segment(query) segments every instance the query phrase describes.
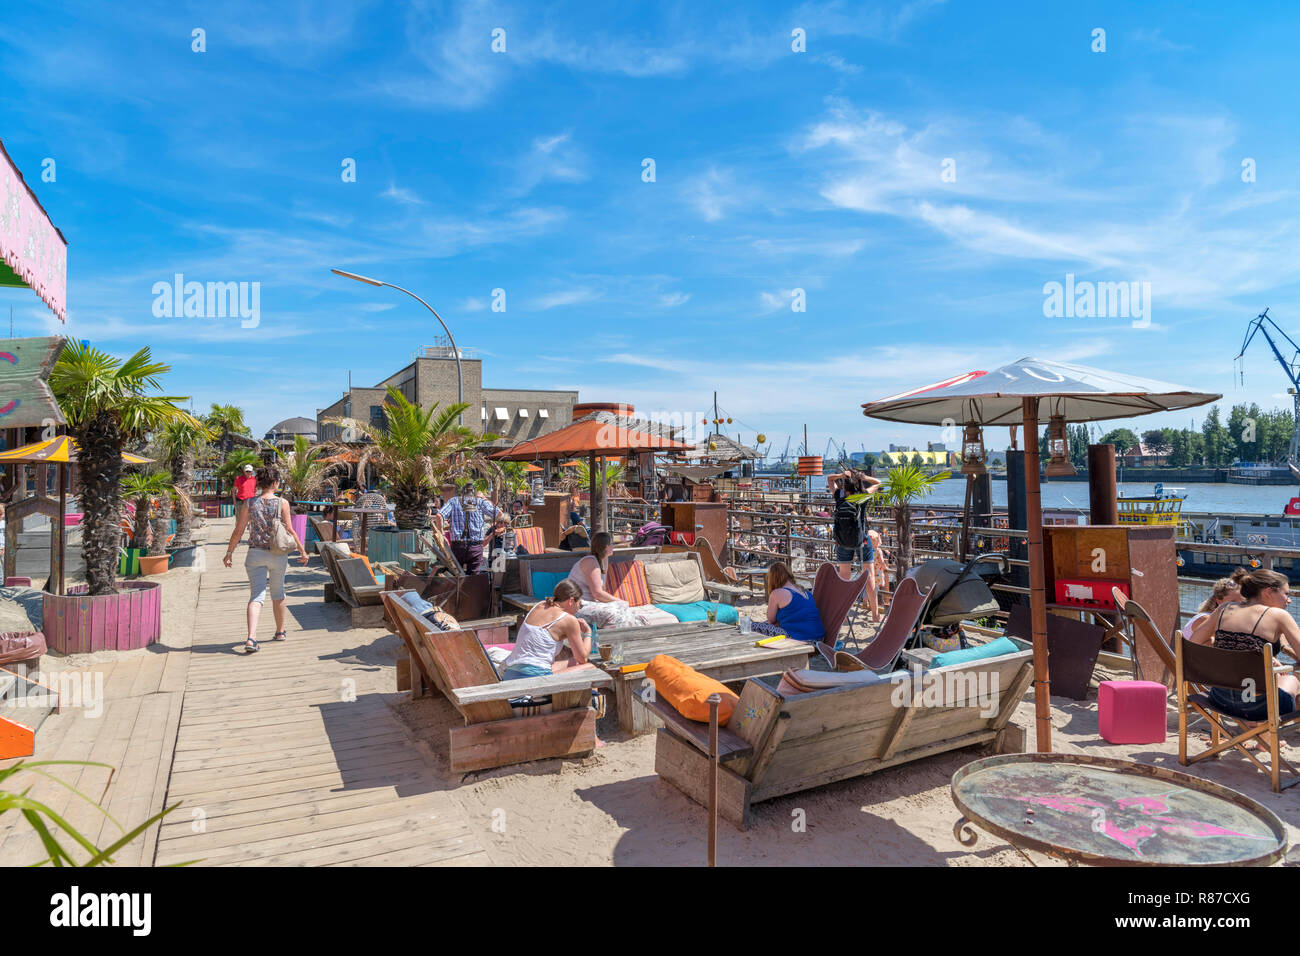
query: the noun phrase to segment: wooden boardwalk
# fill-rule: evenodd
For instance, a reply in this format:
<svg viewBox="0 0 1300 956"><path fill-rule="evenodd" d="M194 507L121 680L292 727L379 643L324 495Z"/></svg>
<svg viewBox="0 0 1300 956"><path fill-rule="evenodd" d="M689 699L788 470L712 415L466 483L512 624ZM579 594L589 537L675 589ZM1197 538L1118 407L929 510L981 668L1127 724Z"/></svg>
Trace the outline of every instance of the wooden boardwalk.
<svg viewBox="0 0 1300 956"><path fill-rule="evenodd" d="M106 704L101 718L92 720L73 710L50 718L39 734L37 759L92 759L118 766L104 805L128 827L179 801L182 806L117 858L119 864L142 865L198 861L205 865L484 865L490 861L429 752L398 722L388 702L395 693L392 668L380 667L366 651L384 630L350 630L340 609L322 603L323 571L290 566L288 641L270 642L274 626L269 602L261 620L262 651L247 658L240 649L247 589L242 547L229 571L219 564L230 522L216 522L192 613L193 627L163 653L141 653L103 666ZM106 843L117 829L62 788L44 781L34 793ZM43 855L28 828L11 824L0 830L0 864L30 863ZM103 791L107 770L71 768L60 775L98 799Z"/></svg>
<svg viewBox="0 0 1300 956"><path fill-rule="evenodd" d="M166 801L183 805L164 821L156 852L158 865L196 860L213 865L288 865L484 863L488 860L425 751L409 738L384 699L393 677L353 652L386 632L348 629L342 611L321 601L323 573L294 566L289 579L289 640L271 643L274 626L269 603L261 619L262 651L248 658L239 647L247 585L240 553L229 571L220 565L221 545L208 550L208 568L200 591L183 707Z"/></svg>

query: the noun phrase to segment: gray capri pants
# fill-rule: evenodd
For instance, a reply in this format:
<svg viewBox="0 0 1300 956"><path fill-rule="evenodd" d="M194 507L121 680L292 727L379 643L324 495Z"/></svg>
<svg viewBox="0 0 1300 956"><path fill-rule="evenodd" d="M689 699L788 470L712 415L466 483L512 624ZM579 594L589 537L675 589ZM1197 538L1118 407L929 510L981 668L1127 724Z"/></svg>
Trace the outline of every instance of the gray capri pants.
<svg viewBox="0 0 1300 956"><path fill-rule="evenodd" d="M249 547L246 558L245 567L249 579L250 595L249 603L265 603L267 587L269 578L273 601L282 601L286 598L284 582L288 564L288 555L278 555L269 550Z"/></svg>

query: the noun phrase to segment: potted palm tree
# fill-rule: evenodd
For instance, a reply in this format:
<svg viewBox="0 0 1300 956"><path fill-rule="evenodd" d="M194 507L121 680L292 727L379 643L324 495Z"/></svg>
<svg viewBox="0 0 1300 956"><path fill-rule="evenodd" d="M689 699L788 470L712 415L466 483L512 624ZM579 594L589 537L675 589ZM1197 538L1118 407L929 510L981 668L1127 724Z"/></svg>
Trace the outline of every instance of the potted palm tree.
<svg viewBox="0 0 1300 956"><path fill-rule="evenodd" d="M475 449L480 443L494 440L494 435L478 435L457 423L457 418L469 407L468 403L454 403L439 410L438 403L426 410L408 400L396 388L390 387L384 407L385 420L382 427L360 419L334 418L325 421L351 430L370 443L360 450L355 473L361 477L370 465L389 485L394 505L394 518L400 532L428 527L428 507L439 487L445 482L465 476L483 461ZM344 443L335 443L330 452L340 454L352 448Z"/></svg>
<svg viewBox="0 0 1300 956"><path fill-rule="evenodd" d="M167 570L169 559L166 546L168 503L174 501L185 506L190 500L174 484L169 473L159 470L132 472L124 478L122 484L123 493L136 503L134 544L141 548L148 539L147 553L139 558L140 573L144 575L160 574Z"/></svg>
<svg viewBox="0 0 1300 956"><path fill-rule="evenodd" d="M121 507L122 454L128 442L136 441L174 421L193 418L176 404L183 397L159 395L161 376L171 370L169 365L154 361L146 347L123 361L75 340L66 346L50 375L49 384L67 421L68 430L79 446L78 475L83 513L83 556L88 584L70 589L68 595L44 595L43 608L47 646L64 653L141 647L159 639L161 602L157 582L128 582L119 593L115 577L120 539L119 515ZM111 634L105 622L114 621Z"/></svg>
<svg viewBox="0 0 1300 956"><path fill-rule="evenodd" d="M396 532L374 531L368 538L368 553L373 561L402 561L400 554L416 550L416 531L429 527L429 505L441 485L472 477L474 472L489 470L477 446L494 439L496 435L478 435L456 421L469 404L456 402L440 409L437 402L427 410L406 399L398 389L389 386L384 409L385 419L382 426L351 418L328 419L326 424L336 424L370 442L359 450L340 442L330 444L331 455L357 450L356 474L360 478L370 466L386 484L393 503Z"/></svg>
<svg viewBox="0 0 1300 956"><path fill-rule="evenodd" d="M172 485L188 499L192 493L194 462L199 451L216 436L210 425L196 419L174 421L167 424L154 439L164 463L170 471ZM192 565L195 548L192 538L193 507L174 508L177 532L173 543L174 563L178 566Z"/></svg>
<svg viewBox="0 0 1300 956"><path fill-rule="evenodd" d="M223 455L229 456L233 447L232 435L247 435L251 432L245 423L243 409L233 405L220 405L213 402L210 413L205 418L205 423L219 436L218 447Z"/></svg>
<svg viewBox="0 0 1300 956"><path fill-rule="evenodd" d="M897 541L894 554L897 580L901 581L911 567L913 542L911 506L913 502L928 496L936 485L950 477L949 472L927 475L923 469L913 464L903 464L890 469L886 478L874 494L849 495L847 500L854 504L865 503L888 508L891 512L896 525Z"/></svg>

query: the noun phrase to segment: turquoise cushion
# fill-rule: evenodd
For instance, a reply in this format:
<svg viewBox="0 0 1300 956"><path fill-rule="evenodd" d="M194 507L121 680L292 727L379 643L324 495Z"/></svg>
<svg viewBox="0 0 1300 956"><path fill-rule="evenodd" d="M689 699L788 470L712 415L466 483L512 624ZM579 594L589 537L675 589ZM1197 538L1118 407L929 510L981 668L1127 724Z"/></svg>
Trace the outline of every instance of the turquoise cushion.
<svg viewBox="0 0 1300 956"><path fill-rule="evenodd" d="M684 604L658 604L654 606L672 615L680 622L688 622L705 621L707 617L707 610L716 606L708 600ZM725 624L738 624L739 614L735 606L720 604L717 606L717 622Z"/></svg>
<svg viewBox="0 0 1300 956"><path fill-rule="evenodd" d="M552 596L556 585L560 581L568 578L568 572L555 572L533 571L530 576L532 592L533 596L543 599Z"/></svg>
<svg viewBox="0 0 1300 956"><path fill-rule="evenodd" d="M1005 636L983 645L939 654L934 657L931 666L935 668L1003 656L1019 652L1020 648L1011 640Z"/></svg>

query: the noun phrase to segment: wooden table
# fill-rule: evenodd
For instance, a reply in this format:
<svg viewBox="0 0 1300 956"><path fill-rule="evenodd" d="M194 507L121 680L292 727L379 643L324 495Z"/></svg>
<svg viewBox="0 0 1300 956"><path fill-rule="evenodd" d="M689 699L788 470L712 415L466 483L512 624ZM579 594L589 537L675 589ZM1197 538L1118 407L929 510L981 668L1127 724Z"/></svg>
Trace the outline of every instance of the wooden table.
<svg viewBox="0 0 1300 956"><path fill-rule="evenodd" d="M763 635L740 633L738 626L693 622L598 630L598 642L613 644L613 656L610 662L594 661L614 678L615 700L620 728L628 733L641 734L654 729L661 724L646 708L634 706L632 698L646 686L645 670L623 673L620 667L647 663L658 654L668 654L698 671L724 683L743 681L748 678L782 674L788 668L805 668L815 646L801 642L785 641L777 645L758 647L754 645Z"/></svg>
<svg viewBox="0 0 1300 956"><path fill-rule="evenodd" d="M971 824L1004 839L1021 852L1029 848L1074 864L1125 866L1203 866L1268 865L1279 859L1287 848L1287 829L1271 811L1250 798L1213 782L1165 768L1106 757L1042 753L1007 755L978 759L953 775L950 794L961 816L954 827L954 836L966 847L974 846L978 838Z"/></svg>

